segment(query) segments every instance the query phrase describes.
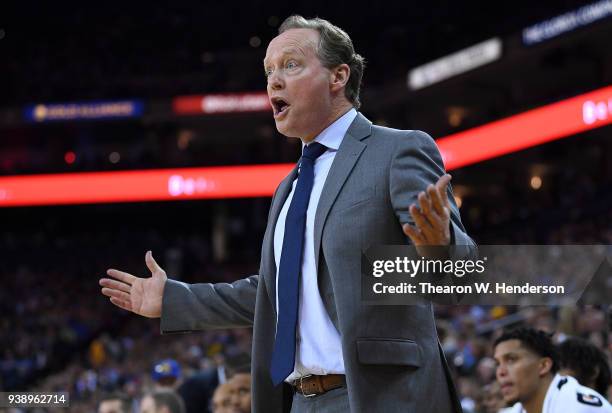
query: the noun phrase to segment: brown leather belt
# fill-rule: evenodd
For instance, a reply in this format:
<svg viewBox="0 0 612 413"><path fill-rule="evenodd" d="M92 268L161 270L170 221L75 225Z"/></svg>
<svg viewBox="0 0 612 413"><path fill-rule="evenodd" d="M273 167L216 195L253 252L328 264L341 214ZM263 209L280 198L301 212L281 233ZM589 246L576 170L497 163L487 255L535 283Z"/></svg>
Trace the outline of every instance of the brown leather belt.
<svg viewBox="0 0 612 413"><path fill-rule="evenodd" d="M322 394L334 389L344 386L346 382L344 374L330 374L328 375L307 375L299 378L293 381L292 386L295 392L302 394L306 397L310 397Z"/></svg>

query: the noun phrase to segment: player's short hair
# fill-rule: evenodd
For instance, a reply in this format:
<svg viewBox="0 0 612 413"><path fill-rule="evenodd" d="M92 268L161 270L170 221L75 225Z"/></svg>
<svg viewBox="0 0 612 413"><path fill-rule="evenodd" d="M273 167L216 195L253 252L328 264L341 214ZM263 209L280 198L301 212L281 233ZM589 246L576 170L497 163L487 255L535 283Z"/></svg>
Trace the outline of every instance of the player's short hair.
<svg viewBox="0 0 612 413"><path fill-rule="evenodd" d="M612 380L611 373L606 354L592 343L586 340L579 338L570 338L559 344L560 362L561 368L568 368L575 372L574 376L580 384L587 386L595 378L595 384L594 389L601 394L605 395Z"/></svg>
<svg viewBox="0 0 612 413"><path fill-rule="evenodd" d="M318 57L324 67L331 69L342 64L347 64L350 69L350 73L348 81L345 88L345 96L357 110L361 105L359 96L363 74L365 66L365 59L360 55L356 53L352 41L349 36L345 31L326 20L319 18L307 19L299 15L292 15L286 19L279 27L279 34L291 29L311 29L315 30L319 33L320 37L319 43L316 50Z"/></svg>
<svg viewBox="0 0 612 413"><path fill-rule="evenodd" d="M520 341L522 345L541 357L549 357L552 361L551 372L554 374L559 370L559 356L557 348L552 340L552 334L549 334L543 331L528 327L520 327L514 329L505 331L500 337L495 340L494 347L496 347L499 343L515 339Z"/></svg>

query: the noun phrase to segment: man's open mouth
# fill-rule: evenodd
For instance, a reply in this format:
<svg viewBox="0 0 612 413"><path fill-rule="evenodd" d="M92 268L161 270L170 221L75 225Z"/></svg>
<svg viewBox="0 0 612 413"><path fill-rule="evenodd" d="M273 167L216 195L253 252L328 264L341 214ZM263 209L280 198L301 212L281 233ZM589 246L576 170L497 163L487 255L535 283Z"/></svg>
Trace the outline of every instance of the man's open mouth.
<svg viewBox="0 0 612 413"><path fill-rule="evenodd" d="M274 115L276 117L284 113L289 107L290 106L284 99L280 98L271 98L271 103L273 107Z"/></svg>

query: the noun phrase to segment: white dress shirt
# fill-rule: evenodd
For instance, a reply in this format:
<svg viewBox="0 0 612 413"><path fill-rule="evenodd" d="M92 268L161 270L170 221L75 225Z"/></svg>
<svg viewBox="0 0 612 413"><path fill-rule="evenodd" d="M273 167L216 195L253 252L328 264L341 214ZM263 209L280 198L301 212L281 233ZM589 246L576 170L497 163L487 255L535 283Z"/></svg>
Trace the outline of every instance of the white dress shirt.
<svg viewBox="0 0 612 413"><path fill-rule="evenodd" d="M296 353L294 370L285 381L290 382L302 376L310 374L345 374L340 336L327 313L318 288L314 246L314 226L315 214L324 184L338 149L344 136L357 114L356 109L351 109L319 134L314 140L329 148L314 163L314 182L308 205L306 221L304 247L299 286L299 300L298 323L296 341ZM297 177L293 182L291 191L282 208L275 227L274 236L274 253L276 268L279 268L283 242L286 217L297 183ZM278 310L278 276L276 282L276 306Z"/></svg>

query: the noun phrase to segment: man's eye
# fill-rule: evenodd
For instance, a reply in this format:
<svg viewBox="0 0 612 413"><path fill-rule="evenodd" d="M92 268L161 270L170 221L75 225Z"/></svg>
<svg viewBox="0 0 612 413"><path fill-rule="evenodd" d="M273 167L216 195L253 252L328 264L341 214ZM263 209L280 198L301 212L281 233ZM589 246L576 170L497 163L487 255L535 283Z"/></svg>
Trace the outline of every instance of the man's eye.
<svg viewBox="0 0 612 413"><path fill-rule="evenodd" d="M268 77L272 74L272 70L270 69L265 69L265 76Z"/></svg>
<svg viewBox="0 0 612 413"><path fill-rule="evenodd" d="M297 65L298 64L294 61L289 61L288 63L287 61L286 67L287 69L291 69L296 67Z"/></svg>

